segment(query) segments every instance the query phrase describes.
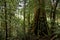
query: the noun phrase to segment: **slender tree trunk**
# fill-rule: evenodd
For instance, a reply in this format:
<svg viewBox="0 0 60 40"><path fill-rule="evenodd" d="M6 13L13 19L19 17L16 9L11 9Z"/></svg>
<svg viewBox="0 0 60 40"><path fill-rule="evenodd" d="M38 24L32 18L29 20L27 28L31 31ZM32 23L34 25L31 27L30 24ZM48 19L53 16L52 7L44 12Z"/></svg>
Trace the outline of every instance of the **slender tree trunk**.
<svg viewBox="0 0 60 40"><path fill-rule="evenodd" d="M7 4L6 1L4 2L5 5L4 6L5 7L5 27L6 27L6 40L10 40L11 34L10 33L11 33L11 15L9 15L9 11L7 11ZM8 12L8 13L7 13ZM11 13L10 13L11 14ZM9 16L8 15L9 15Z"/></svg>
<svg viewBox="0 0 60 40"><path fill-rule="evenodd" d="M52 5L51 3L51 11L50 15L51 23L51 28L53 29L55 25L55 21L56 15L56 10L59 0L56 0L56 3L54 3L54 0L53 3L55 4ZM52 30L52 32L53 32L53 31Z"/></svg>
<svg viewBox="0 0 60 40"><path fill-rule="evenodd" d="M24 23L23 27L24 31L24 40L26 40L25 36L27 36L25 34L26 30L25 26L26 28L25 21L25 16L26 10L25 12L26 4L26 0L22 0L24 1L24 15L23 13L24 18L23 25Z"/></svg>
<svg viewBox="0 0 60 40"><path fill-rule="evenodd" d="M5 6L4 4L5 10L5 21L6 33L6 40L8 40L8 34L7 23L7 8L6 1L4 2Z"/></svg>

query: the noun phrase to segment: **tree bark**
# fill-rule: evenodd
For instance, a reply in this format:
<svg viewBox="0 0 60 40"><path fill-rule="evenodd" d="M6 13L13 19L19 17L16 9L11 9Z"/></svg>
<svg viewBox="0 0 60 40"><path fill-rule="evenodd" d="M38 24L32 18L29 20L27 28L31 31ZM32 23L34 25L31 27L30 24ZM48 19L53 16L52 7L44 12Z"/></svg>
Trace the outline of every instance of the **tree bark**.
<svg viewBox="0 0 60 40"><path fill-rule="evenodd" d="M46 17L45 8L45 0L38 0L39 6L38 4L38 8L34 8L36 9L34 15L34 22L32 30L35 30L33 31L35 35L45 36L44 35L44 34L48 34L47 30L48 28Z"/></svg>

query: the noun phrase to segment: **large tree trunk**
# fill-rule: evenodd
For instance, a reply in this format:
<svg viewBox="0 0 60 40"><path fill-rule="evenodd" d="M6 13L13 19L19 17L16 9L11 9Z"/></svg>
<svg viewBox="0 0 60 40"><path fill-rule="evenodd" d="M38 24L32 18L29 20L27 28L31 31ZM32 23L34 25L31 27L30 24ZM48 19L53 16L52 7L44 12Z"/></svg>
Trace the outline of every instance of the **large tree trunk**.
<svg viewBox="0 0 60 40"><path fill-rule="evenodd" d="M33 29L32 29L35 35L39 35L42 36L49 33L47 31L48 27L46 18L45 7L44 1L45 2L44 0L38 0L39 4L37 9L35 10L34 17L34 22Z"/></svg>

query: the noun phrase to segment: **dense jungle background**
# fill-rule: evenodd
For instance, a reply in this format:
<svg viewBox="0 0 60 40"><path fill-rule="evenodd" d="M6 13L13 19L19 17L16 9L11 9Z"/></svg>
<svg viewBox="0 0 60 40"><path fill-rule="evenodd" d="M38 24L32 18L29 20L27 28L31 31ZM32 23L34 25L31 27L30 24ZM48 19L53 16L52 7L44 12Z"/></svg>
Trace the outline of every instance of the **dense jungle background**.
<svg viewBox="0 0 60 40"><path fill-rule="evenodd" d="M60 0L0 0L0 40L60 40Z"/></svg>

